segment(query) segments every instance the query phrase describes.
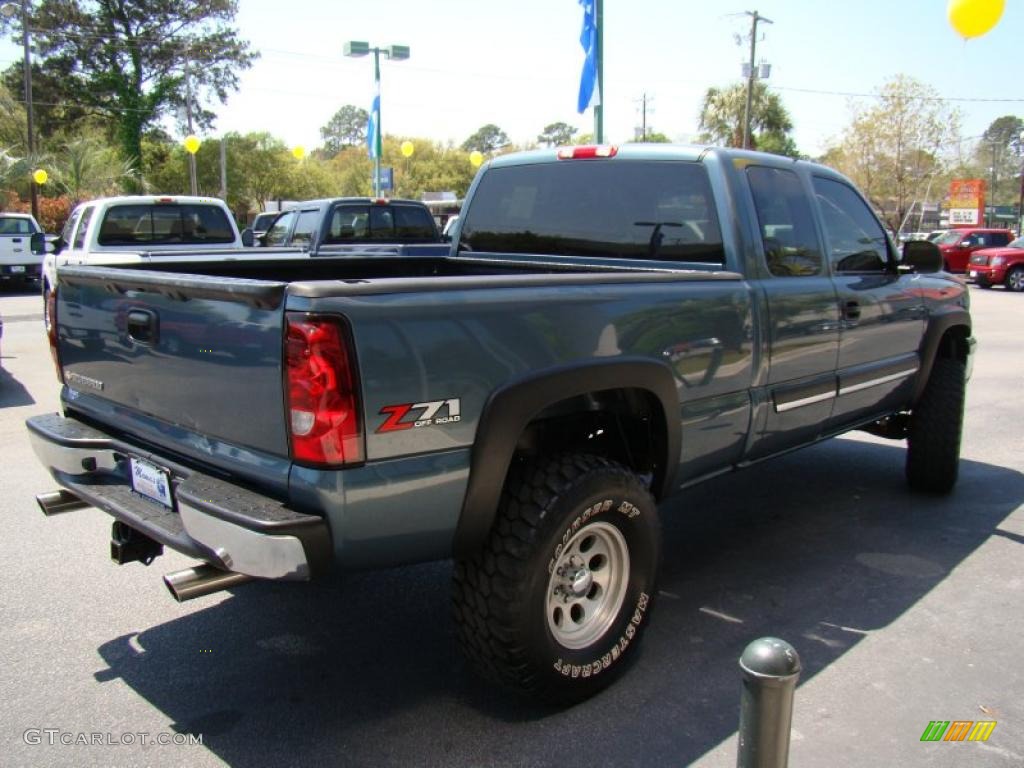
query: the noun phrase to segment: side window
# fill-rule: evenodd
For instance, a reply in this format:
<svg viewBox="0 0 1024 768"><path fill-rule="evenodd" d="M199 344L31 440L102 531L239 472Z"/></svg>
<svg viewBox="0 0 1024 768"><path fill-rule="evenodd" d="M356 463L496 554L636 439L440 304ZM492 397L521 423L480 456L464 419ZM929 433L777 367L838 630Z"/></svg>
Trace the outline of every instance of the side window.
<svg viewBox="0 0 1024 768"><path fill-rule="evenodd" d="M82 208L77 208L71 212L60 234L60 236L66 246L71 243L75 228L82 213Z"/></svg>
<svg viewBox="0 0 1024 768"><path fill-rule="evenodd" d="M1001 247L1009 244L1010 238L1007 233L997 232L992 234L992 247Z"/></svg>
<svg viewBox="0 0 1024 768"><path fill-rule="evenodd" d="M289 211L280 215L274 223L266 233L265 238L265 242L267 246L279 246L285 244L289 229L296 215L295 211Z"/></svg>
<svg viewBox="0 0 1024 768"><path fill-rule="evenodd" d="M822 214L831 263L835 274L886 271L889 260L888 242L884 231L867 205L853 189L846 184L830 179L814 177L813 184Z"/></svg>
<svg viewBox="0 0 1024 768"><path fill-rule="evenodd" d="M320 210L306 210L299 213L295 229L292 238L292 245L308 245L312 241L314 232L320 219Z"/></svg>
<svg viewBox="0 0 1024 768"><path fill-rule="evenodd" d="M94 207L90 206L85 208L82 212L74 238L73 249L83 249L85 246L85 241L87 229L95 211Z"/></svg>
<svg viewBox="0 0 1024 768"><path fill-rule="evenodd" d="M823 259L814 226L810 203L796 173L789 170L754 166L747 169L747 175L757 211L765 257L769 271L773 276L786 277L814 276L821 274Z"/></svg>

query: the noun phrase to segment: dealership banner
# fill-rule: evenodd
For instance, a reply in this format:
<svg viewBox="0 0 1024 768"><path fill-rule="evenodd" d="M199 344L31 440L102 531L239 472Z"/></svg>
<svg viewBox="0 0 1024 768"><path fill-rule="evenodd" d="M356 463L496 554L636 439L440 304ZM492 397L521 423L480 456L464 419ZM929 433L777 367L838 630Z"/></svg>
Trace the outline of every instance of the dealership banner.
<svg viewBox="0 0 1024 768"><path fill-rule="evenodd" d="M965 225L978 226L982 225L984 216L986 184L984 180L978 179L968 179L966 180L952 180L949 189L949 225L954 226L961 226Z"/></svg>

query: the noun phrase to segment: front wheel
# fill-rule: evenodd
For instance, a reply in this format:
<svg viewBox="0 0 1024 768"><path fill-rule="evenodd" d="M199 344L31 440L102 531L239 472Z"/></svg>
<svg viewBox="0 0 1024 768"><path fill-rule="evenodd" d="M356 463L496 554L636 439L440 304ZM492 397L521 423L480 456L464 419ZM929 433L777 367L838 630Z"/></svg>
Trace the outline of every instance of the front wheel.
<svg viewBox="0 0 1024 768"><path fill-rule="evenodd" d="M1024 266L1017 266L1010 270L1006 276L1004 284L1007 290L1018 292L1024 291Z"/></svg>
<svg viewBox="0 0 1024 768"><path fill-rule="evenodd" d="M908 436L908 448L906 462L906 475L911 488L924 492L946 494L952 490L957 480L966 384L966 367L964 361L948 358L940 358L935 361L923 394L911 414Z"/></svg>
<svg viewBox="0 0 1024 768"><path fill-rule="evenodd" d="M453 596L454 617L463 650L485 676L530 695L555 702L570 703L586 699L612 682L633 655L651 610L660 551L660 528L655 503L645 485L625 467L600 457L582 454L525 462L514 467L504 488L495 524L483 549L472 557L456 563Z"/></svg>

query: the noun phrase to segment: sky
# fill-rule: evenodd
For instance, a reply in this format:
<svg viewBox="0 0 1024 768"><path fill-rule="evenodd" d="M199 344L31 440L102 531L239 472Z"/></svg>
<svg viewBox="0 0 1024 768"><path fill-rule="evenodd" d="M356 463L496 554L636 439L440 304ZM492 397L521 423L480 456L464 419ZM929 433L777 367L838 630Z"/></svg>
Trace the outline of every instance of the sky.
<svg viewBox="0 0 1024 768"><path fill-rule="evenodd" d="M850 120L852 104L869 104L877 90L899 73L928 84L962 112L962 136L975 137L1002 114L1024 116L1024 80L1019 76L1020 44L1024 27L1024 0L1008 0L1001 22L988 34L964 42L948 23L945 0L864 0L854 3L800 0L762 0L758 3L649 0L604 0L604 85L605 137L610 144L630 139L641 122L640 99L648 98L647 126L675 141L695 141L702 98L708 87L723 87L741 81L741 63L749 58L750 10L773 21L759 25L756 58L772 65L767 83L781 98L795 125L793 135L800 152L816 157L836 142ZM349 103L368 110L373 90L373 57L345 58L342 51L345 40L368 41L372 46L409 45L412 57L405 61L381 60L383 133L461 143L480 127L493 122L517 144L533 141L547 124L560 121L592 133L593 110L578 115L576 106L583 52L579 42L583 11L577 0L376 0L239 0L238 31L261 55L225 105L212 105L219 116L210 138L226 132L267 131L290 145L312 149L321 144L320 130L339 108ZM0 48L0 69L20 56L20 48L5 42Z"/></svg>

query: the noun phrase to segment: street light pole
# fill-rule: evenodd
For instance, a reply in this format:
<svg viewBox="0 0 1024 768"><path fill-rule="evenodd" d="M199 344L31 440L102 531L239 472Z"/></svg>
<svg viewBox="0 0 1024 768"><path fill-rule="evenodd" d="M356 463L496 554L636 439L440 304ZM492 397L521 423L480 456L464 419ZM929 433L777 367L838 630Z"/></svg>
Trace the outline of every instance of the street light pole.
<svg viewBox="0 0 1024 768"><path fill-rule="evenodd" d="M368 136L374 161L374 197L381 197L381 178L382 133L380 96L380 67L379 58L382 53L391 60L399 61L408 59L410 54L410 47L402 45L393 45L386 47L371 47L367 41L349 41L344 44L344 55L348 57L361 57L372 52L374 57L374 101L372 106L371 119L374 136Z"/></svg>
<svg viewBox="0 0 1024 768"><path fill-rule="evenodd" d="M20 7L22 26L24 81L27 123L27 148L30 158L35 155L33 101L32 93L31 64L28 7L28 0L21 0ZM30 189L31 211L34 218L38 220L38 198L36 181L30 176L29 185ZM18 7L12 3L8 3L0 7L0 13L9 18L19 11Z"/></svg>

